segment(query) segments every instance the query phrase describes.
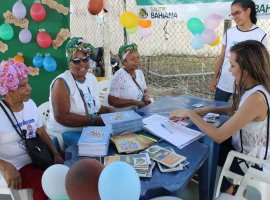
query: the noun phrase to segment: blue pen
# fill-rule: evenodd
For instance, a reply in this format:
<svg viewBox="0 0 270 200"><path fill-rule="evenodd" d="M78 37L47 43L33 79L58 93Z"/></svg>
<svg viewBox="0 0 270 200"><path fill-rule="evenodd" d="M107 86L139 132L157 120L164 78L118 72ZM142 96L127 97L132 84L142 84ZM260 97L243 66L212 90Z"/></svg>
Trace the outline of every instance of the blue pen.
<svg viewBox="0 0 270 200"><path fill-rule="evenodd" d="M161 125L161 126L166 129L169 133L173 134L173 132L166 127L162 122Z"/></svg>

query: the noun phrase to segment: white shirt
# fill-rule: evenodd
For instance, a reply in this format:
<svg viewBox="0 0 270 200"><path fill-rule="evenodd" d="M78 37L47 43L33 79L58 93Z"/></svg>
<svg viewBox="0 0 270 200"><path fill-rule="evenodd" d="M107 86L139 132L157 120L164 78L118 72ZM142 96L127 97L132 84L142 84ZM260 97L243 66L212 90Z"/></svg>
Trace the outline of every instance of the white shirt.
<svg viewBox="0 0 270 200"><path fill-rule="evenodd" d="M230 48L234 45L240 42L248 40L256 40L263 43L266 47L267 45L267 37L265 32L260 28L255 25L253 25L251 29L248 31L243 31L239 30L237 26L232 28L228 29L223 39L222 44L226 46L224 61L222 66L218 84L217 87L222 90L226 92L233 93L234 89L234 78L229 70L230 66L229 58L230 56Z"/></svg>
<svg viewBox="0 0 270 200"><path fill-rule="evenodd" d="M69 96L70 104L70 108L69 112L85 116L86 114L84 103L80 95L80 93L75 83L75 81L70 71L68 70L56 77L52 82L50 86L50 98L49 96L50 104L50 113L49 118L47 124L47 129L50 130L55 131L59 133L67 131L82 131L83 127L70 127L64 126L57 122L54 117L53 109L51 101L51 97L52 93L51 92L53 85L55 81L56 80L60 78L64 80L68 88L70 93ZM85 77L85 79L84 83L81 83L77 82L78 86L83 92L85 96L84 97L86 101L87 105L87 108L90 114L93 113L98 112L101 107L100 99L99 98L97 81L95 76L89 73L87 73Z"/></svg>
<svg viewBox="0 0 270 200"><path fill-rule="evenodd" d="M0 110L0 122L1 120L0 129L0 159L4 160L10 163L18 169L19 169L27 164L31 163L31 159L27 153L26 154L26 149L24 143L21 138L15 130L1 107ZM24 103L24 107L22 111L18 112L13 112L22 130L24 129L27 130L27 137L35 137L36 129L42 127L42 119L39 115L39 113L36 105L31 99ZM12 120L14 118L11 116Z"/></svg>
<svg viewBox="0 0 270 200"><path fill-rule="evenodd" d="M268 117L262 121L258 122L254 121L249 122L246 126L242 128L242 141L244 153L256 158L264 159L266 147L267 131L267 123ZM241 106L250 95L260 90L264 92L269 102L270 98L269 94L263 86L259 85L258 85L246 91L243 95L241 99L239 107L241 107ZM268 171L269 174L270 172L270 165L266 165L268 166L264 166L264 171ZM270 147L268 147L267 160L269 160L270 158Z"/></svg>
<svg viewBox="0 0 270 200"><path fill-rule="evenodd" d="M135 83L132 78L132 77L125 69L121 68L114 75L111 81L109 95L123 99L131 99L141 101L143 97L143 93ZM143 91L146 89L146 84L143 72L141 70L137 69L136 71L135 69L136 77L136 81L140 86ZM123 108L126 109L132 109L132 107L126 107L128 108Z"/></svg>

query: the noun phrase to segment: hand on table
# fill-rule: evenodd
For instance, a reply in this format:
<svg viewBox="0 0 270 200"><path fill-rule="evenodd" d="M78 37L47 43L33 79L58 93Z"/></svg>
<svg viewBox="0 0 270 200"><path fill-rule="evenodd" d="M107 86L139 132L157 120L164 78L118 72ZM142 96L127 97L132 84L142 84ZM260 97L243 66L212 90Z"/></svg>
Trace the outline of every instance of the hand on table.
<svg viewBox="0 0 270 200"><path fill-rule="evenodd" d="M169 117L171 120L175 120L179 118L189 118L189 113L191 110L186 109L182 109L180 110L176 110L169 113Z"/></svg>
<svg viewBox="0 0 270 200"><path fill-rule="evenodd" d="M9 188L16 189L21 189L22 185L22 180L21 176L19 172L13 165L9 164L8 164L5 170L4 170L6 182L7 182Z"/></svg>

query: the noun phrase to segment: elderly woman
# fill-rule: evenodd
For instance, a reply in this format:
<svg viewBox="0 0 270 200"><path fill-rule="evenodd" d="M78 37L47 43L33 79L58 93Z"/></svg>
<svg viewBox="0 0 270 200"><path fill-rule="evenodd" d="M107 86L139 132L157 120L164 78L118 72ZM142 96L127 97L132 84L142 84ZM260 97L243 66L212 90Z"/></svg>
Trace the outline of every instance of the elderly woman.
<svg viewBox="0 0 270 200"><path fill-rule="evenodd" d="M137 45L133 43L132 44L126 45L121 46L119 50L118 55L121 60L124 67L116 72L113 77L111 83L108 99L109 104L119 109L123 109L124 110L140 108L151 103L151 102L147 93L147 89L145 79L142 71L138 68L140 64L140 57L138 51Z"/></svg>
<svg viewBox="0 0 270 200"><path fill-rule="evenodd" d="M37 105L30 99L31 89L28 79L29 69L22 63L11 61L2 61L0 64L0 93L3 97L0 103L8 111L9 109L4 105L6 104L10 108L14 115L17 122L16 124L21 130L25 130L28 137L36 137L36 133L44 141L54 156L55 163L63 162L63 160L60 156L42 125L42 120L38 113ZM31 188L33 189L33 200L47 200L48 198L42 190L41 180L43 171L35 167L32 163L31 159L27 153L26 148L23 141L16 131L8 117L2 108L0 108L0 170L2 171L9 187L14 189ZM32 129L29 129L30 125Z"/></svg>
<svg viewBox="0 0 270 200"><path fill-rule="evenodd" d="M51 130L62 133L63 139L66 145L76 144L80 136L82 130L84 126L104 125L104 124L99 114L115 111L109 107L102 106L99 99L97 82L96 77L88 72L90 55L94 53L94 47L90 44L80 37L73 37L68 42L66 48L66 54L68 61L69 69L55 78L50 87L50 94L51 110L48 122L48 129Z"/></svg>

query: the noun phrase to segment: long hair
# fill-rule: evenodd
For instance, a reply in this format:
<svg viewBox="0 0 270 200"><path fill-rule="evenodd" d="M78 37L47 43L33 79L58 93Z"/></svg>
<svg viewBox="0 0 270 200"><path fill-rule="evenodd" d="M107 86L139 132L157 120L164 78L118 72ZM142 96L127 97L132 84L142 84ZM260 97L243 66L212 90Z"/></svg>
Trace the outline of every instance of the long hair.
<svg viewBox="0 0 270 200"><path fill-rule="evenodd" d="M246 9L250 8L251 12L250 13L250 19L253 24L256 24L257 20L256 13L255 3L251 0L234 0L231 5L231 6L237 4L239 4L241 8Z"/></svg>
<svg viewBox="0 0 270 200"><path fill-rule="evenodd" d="M239 104L241 98L244 93L247 89L246 84L247 79L250 77L258 84L264 86L266 90L270 93L270 61L269 54L265 46L260 42L253 40L249 40L240 42L235 45L231 47L230 52L235 53L236 57L236 62L240 65L241 74L240 79L238 84L235 83L233 98L233 109L236 110ZM249 76L244 76L244 72L248 75Z"/></svg>

